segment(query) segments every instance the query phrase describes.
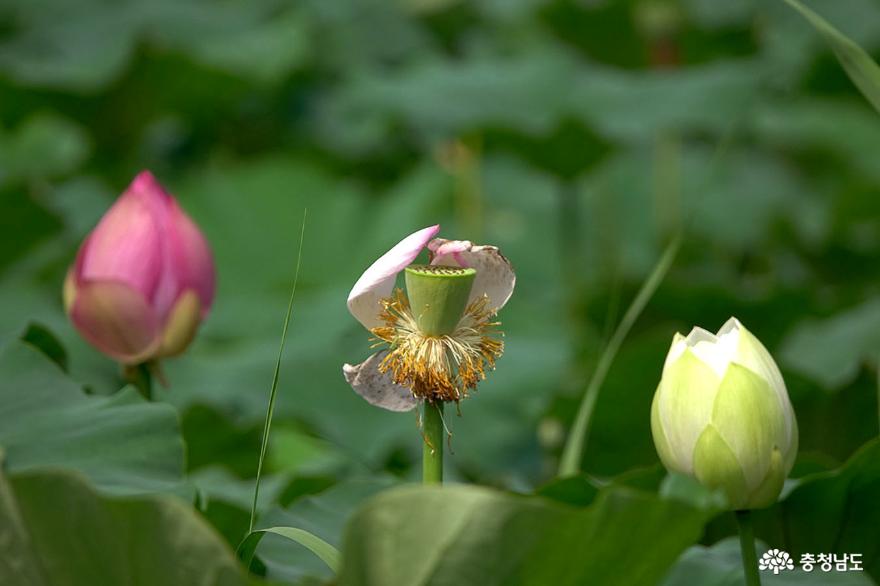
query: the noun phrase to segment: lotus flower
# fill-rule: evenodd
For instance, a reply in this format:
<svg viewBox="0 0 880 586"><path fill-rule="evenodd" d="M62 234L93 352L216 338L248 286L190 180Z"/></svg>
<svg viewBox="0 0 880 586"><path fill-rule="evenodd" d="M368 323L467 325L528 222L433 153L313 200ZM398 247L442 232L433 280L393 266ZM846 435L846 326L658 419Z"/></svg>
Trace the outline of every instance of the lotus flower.
<svg viewBox="0 0 880 586"><path fill-rule="evenodd" d="M508 260L493 246L474 245L470 242L435 238L439 231L439 224L409 235L374 262L358 279L348 296L348 307L353 316L374 335L378 345L386 347L357 365L344 364L343 370L345 378L355 391L371 404L393 411L409 411L421 401L438 402L459 401L482 380L504 351L494 316L507 302L515 287L515 274ZM412 265L425 247L429 253L429 265ZM406 293L394 286L400 272L405 272Z"/></svg>
<svg viewBox="0 0 880 586"><path fill-rule="evenodd" d="M731 506L736 509L748 509L769 506L777 499L797 453L798 431L796 419L780 372L769 352L737 319L731 318L715 335L701 328L694 328L687 337L676 334L665 363L662 378L653 400L651 424L655 445L663 464L671 471L693 476L706 487L724 490Z"/></svg>
<svg viewBox="0 0 880 586"><path fill-rule="evenodd" d="M84 338L99 350L123 364L132 365L183 352L192 340L200 323L208 314L214 297L215 274L211 251L201 231L147 170L138 175L85 239L65 280L64 291L65 308L74 326Z"/></svg>

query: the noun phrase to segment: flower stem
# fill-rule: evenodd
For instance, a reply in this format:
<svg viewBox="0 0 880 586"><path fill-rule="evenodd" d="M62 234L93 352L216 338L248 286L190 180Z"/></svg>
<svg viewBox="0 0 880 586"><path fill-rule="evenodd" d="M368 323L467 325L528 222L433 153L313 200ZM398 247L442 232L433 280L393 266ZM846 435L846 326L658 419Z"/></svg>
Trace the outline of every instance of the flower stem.
<svg viewBox="0 0 880 586"><path fill-rule="evenodd" d="M135 365L127 365L123 367L123 377L128 383L136 387L142 396L148 401L153 401L152 387L152 375L148 363L142 363Z"/></svg>
<svg viewBox="0 0 880 586"><path fill-rule="evenodd" d="M424 403L423 420L424 441L423 450L423 484L441 484L443 479L443 448L444 434L443 413L444 403L440 401L434 402L427 401Z"/></svg>
<svg viewBox="0 0 880 586"><path fill-rule="evenodd" d="M753 526L751 514L751 510L737 510L735 514L738 526L741 550L742 563L747 586L761 586L761 582L758 567Z"/></svg>

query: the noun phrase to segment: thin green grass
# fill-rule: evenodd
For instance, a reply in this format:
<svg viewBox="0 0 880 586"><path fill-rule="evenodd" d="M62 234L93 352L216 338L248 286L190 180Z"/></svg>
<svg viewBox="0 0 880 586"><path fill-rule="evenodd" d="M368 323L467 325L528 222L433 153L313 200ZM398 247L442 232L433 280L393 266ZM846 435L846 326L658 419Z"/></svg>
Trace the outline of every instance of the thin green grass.
<svg viewBox="0 0 880 586"><path fill-rule="evenodd" d="M582 459L590 429L591 419L600 390L621 346L635 323L672 266L691 223L697 218L699 210L705 198L689 209L689 213L682 221L649 275L630 304L601 355L594 372L587 385L578 408L574 423L567 438L560 461L557 476L565 476L580 473ZM710 182L721 159L732 143L738 124L732 124L720 141L710 162L706 183Z"/></svg>
<svg viewBox="0 0 880 586"><path fill-rule="evenodd" d="M293 304L298 282L301 264L304 236L308 209L304 210L298 249L295 274L284 322L280 344L273 375L268 406L265 419L254 491L254 496L251 510L248 533L244 540L253 532L256 518L261 478L267 449L270 430L273 417L284 347L292 314Z"/></svg>
<svg viewBox="0 0 880 586"><path fill-rule="evenodd" d="M244 541L238 547L237 555L246 567L250 568L258 545L264 535L271 533L283 537L308 549L316 556L335 574L339 571L341 555L339 551L331 545L308 531L291 527L273 527L250 532Z"/></svg>
<svg viewBox="0 0 880 586"><path fill-rule="evenodd" d="M600 358L595 371L588 384L578 410L575 421L564 448L558 473L559 477L579 473L581 460L594 408L600 389L620 347L634 324L671 267L681 245L683 235L680 231L668 245L649 277L645 281L615 330Z"/></svg>

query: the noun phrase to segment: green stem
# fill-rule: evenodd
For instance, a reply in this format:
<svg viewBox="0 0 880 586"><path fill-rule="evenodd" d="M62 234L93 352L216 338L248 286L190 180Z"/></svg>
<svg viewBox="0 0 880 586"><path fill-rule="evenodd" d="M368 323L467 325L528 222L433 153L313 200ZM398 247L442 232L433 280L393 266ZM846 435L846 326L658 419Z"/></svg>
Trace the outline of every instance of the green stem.
<svg viewBox="0 0 880 586"><path fill-rule="evenodd" d="M123 376L128 383L136 387L140 394L148 401L153 401L152 387L152 376L148 363L142 363L135 365L126 365L123 370Z"/></svg>
<svg viewBox="0 0 880 586"><path fill-rule="evenodd" d="M443 448L444 434L443 413L444 403L440 401L436 402L429 402L424 402L423 421L424 442L423 449L423 484L441 484L443 479Z"/></svg>
<svg viewBox="0 0 880 586"><path fill-rule="evenodd" d="M756 550L752 519L750 510L737 510L735 514L738 526L741 550L742 563L747 586L761 586Z"/></svg>
<svg viewBox="0 0 880 586"><path fill-rule="evenodd" d="M635 322L662 281L674 261L682 240L682 232L679 232L668 245L662 256L628 308L601 356L593 375L589 382L579 407L575 420L563 451L558 472L559 476L573 475L578 473L589 430L591 418L599 391L619 349Z"/></svg>

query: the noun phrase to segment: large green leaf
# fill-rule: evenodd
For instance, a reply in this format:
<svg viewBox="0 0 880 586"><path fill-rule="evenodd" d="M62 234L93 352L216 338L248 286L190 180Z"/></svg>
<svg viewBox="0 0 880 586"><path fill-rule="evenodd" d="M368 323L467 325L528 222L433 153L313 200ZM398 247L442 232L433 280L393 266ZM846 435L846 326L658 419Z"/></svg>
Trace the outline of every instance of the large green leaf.
<svg viewBox="0 0 880 586"><path fill-rule="evenodd" d="M101 489L116 493L179 490L183 477L184 453L177 415L171 406L145 403L134 389L128 388L111 397L85 395L79 385L67 378L55 363L28 344L14 340L0 350L0 443L6 452L6 467L13 472L48 467L72 468L84 473Z"/></svg>
<svg viewBox="0 0 880 586"><path fill-rule="evenodd" d="M381 146L402 122L425 142L454 137L481 127L504 127L531 135L546 134L564 117L571 116L596 129L600 134L612 140L641 141L665 130L702 130L720 134L745 113L757 89L759 63L747 60L659 71L634 73L576 59L574 54L549 43L518 55L474 55L467 59L421 59L389 76L357 76L330 97L323 109L325 139L342 149L360 151Z"/></svg>
<svg viewBox="0 0 880 586"><path fill-rule="evenodd" d="M86 586L135 584L173 586L236 586L245 584L243 574L232 552L216 533L190 508L174 497L111 498L100 495L77 474L32 471L7 478L0 474L0 525L4 531L4 539L0 543L0 583L18 586Z"/></svg>
<svg viewBox="0 0 880 586"><path fill-rule="evenodd" d="M868 54L854 42L835 28L818 14L797 0L784 0L810 22L828 43L839 61L853 82L876 110L880 111L880 68Z"/></svg>
<svg viewBox="0 0 880 586"><path fill-rule="evenodd" d="M759 535L768 545L786 550L797 560L803 553L861 553L865 570L876 580L880 580L880 541L877 537L877 529L880 525L880 509L875 505L880 499L880 439L875 439L864 445L843 467L833 471L817 473L803 478L795 488L775 507L759 513L756 519Z"/></svg>
<svg viewBox="0 0 880 586"><path fill-rule="evenodd" d="M845 168L851 168L875 181L880 180L880 162L871 154L880 140L880 128L876 123L876 113L868 106L847 96L847 99L833 98L800 98L762 104L753 120L754 129L761 141L777 147L783 147L793 153L816 152L833 156L832 160L842 165L831 165L838 184Z"/></svg>
<svg viewBox="0 0 880 586"><path fill-rule="evenodd" d="M396 586L453 584L460 586L573 585L590 584L639 586L656 583L679 554L699 537L707 514L680 503L624 488L617 488L602 492L594 503L583 510L554 504L540 498L512 496L482 488L459 486L435 487L412 486L385 492L365 505L354 517L345 535L340 585L345 586Z"/></svg>
<svg viewBox="0 0 880 586"><path fill-rule="evenodd" d="M0 160L4 161L0 175L0 186L19 180L31 180L62 175L76 169L88 156L91 145L85 130L71 120L55 114L42 113L31 116L16 128L14 132L5 132L0 127Z"/></svg>
<svg viewBox="0 0 880 586"><path fill-rule="evenodd" d="M20 24L0 39L0 71L24 84L80 90L91 90L102 87L122 73L139 41L179 50L199 62L257 81L276 81L301 62L307 51L307 27L300 11L284 10L271 1L229 2L217 5L192 0L176 1L162 0L145 4L126 0L107 5L93 0L75 0L61 4L15 0L11 3Z"/></svg>
<svg viewBox="0 0 880 586"><path fill-rule="evenodd" d="M880 301L872 300L823 320L805 320L798 324L785 339L781 353L784 363L814 380L829 390L835 390L852 381L857 375L862 364L868 360L876 360L880 345Z"/></svg>

